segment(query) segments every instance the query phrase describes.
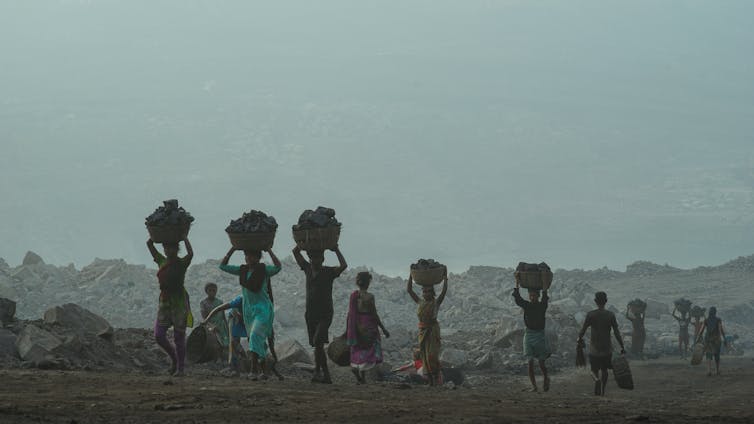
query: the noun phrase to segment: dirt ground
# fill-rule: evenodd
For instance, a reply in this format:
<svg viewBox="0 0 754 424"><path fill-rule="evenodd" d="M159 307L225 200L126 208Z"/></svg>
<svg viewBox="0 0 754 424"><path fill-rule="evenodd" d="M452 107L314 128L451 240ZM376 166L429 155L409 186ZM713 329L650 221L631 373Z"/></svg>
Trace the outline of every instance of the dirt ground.
<svg viewBox="0 0 754 424"><path fill-rule="evenodd" d="M553 376L553 389L548 393L530 393L521 391L527 387L524 376L501 376L498 383L481 387L433 388L392 383L376 383L365 386L341 383L330 386L315 385L297 376L281 381L256 382L202 375L177 379L137 374L24 370L0 370L0 423L87 423L98 422L131 423L295 422L484 422L528 422L598 423L642 422L661 423L754 422L754 362L751 358L725 359L722 376L707 377L704 367L691 367L678 359L667 358L648 362L632 362L636 390L618 390L611 378L605 399L591 396L592 382L586 371L573 369Z"/></svg>

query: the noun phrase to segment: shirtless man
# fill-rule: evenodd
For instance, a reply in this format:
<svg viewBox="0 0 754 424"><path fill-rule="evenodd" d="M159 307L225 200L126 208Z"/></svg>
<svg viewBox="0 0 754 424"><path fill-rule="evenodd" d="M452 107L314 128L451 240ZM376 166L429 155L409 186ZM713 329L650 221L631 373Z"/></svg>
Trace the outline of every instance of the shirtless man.
<svg viewBox="0 0 754 424"><path fill-rule="evenodd" d="M612 356L611 330L621 348L621 355L625 354L624 344L619 329L616 318L614 313L605 309L607 301L607 296L605 292L596 292L594 300L597 306L597 309L590 311L587 315L579 335L578 343L583 343L583 338L588 328L591 327L589 360L593 377L595 381L594 393L598 396L604 396L608 375L608 369L610 368Z"/></svg>
<svg viewBox="0 0 754 424"><path fill-rule="evenodd" d="M347 268L346 260L338 247L332 249L339 259L339 267L332 267L324 266L324 251L318 250L307 251L309 262L303 257L301 248L297 246L293 250L294 258L306 276L306 307L305 316L310 344L315 350L315 372L311 382L330 384L332 383L327 363L327 358L324 347L328 342L329 330L333 317L333 308L332 289L334 280L342 274Z"/></svg>

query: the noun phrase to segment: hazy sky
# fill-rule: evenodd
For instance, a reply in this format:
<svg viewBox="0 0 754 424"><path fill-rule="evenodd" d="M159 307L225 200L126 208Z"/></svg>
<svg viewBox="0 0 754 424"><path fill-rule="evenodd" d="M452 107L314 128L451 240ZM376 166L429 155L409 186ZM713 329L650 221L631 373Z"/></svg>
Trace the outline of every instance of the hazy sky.
<svg viewBox="0 0 754 424"><path fill-rule="evenodd" d="M546 260L555 267L622 267L639 258L685 266L713 264L754 252L754 43L754 1L352 1L132 1L0 1L0 256L16 265L27 249L37 251L49 262L82 266L99 256L146 264L144 217L167 198L178 198L197 218L191 237L199 259L222 257L229 245L223 230L229 220L252 208L267 211L280 221L276 251L286 256L293 245L289 229L303 209L324 205L335 208L344 224L341 245L350 263L396 274L418 257L434 257L459 271L473 264L514 266L519 260Z"/></svg>

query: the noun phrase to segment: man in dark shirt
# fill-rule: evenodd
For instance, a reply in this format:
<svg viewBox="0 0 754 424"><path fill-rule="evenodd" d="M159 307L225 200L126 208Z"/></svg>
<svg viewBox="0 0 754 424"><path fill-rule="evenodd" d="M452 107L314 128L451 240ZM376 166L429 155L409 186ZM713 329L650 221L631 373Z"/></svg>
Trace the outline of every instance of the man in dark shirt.
<svg viewBox="0 0 754 424"><path fill-rule="evenodd" d="M307 251L310 262L305 261L300 249L297 245L293 250L293 255L306 277L306 306L305 317L310 345L314 347L315 363L315 373L311 382L331 384L331 380L327 364L327 359L324 348L325 344L329 343L328 334L333 316L333 308L332 289L334 280L347 268L346 260L337 246L333 249L339 260L339 267L329 267L323 266L324 260L324 251Z"/></svg>
<svg viewBox="0 0 754 424"><path fill-rule="evenodd" d="M586 333L587 329L591 327L590 343L590 352L589 357L592 374L595 381L595 395L604 395L606 385L608 377L608 369L611 368L612 349L611 338L611 329L621 348L621 355L625 354L624 346L616 318L614 313L605 309L607 301L607 296L605 292L597 292L595 296L595 302L598 308L589 312L586 317L584 323L580 332L578 342L583 344L583 337Z"/></svg>
<svg viewBox="0 0 754 424"><path fill-rule="evenodd" d="M529 292L529 301L524 300L521 296L519 290L519 285L518 281L513 291L513 296L516 304L522 308L524 312L524 320L526 328L524 333L523 348L524 354L528 359L528 372L532 387L532 391L536 392L538 390L534 373L534 361L537 360L543 375L543 388L546 393L549 389L550 381L545 364L545 360L550 357L551 353L548 344L545 331L545 316L549 299L546 288L543 292L541 302L539 291L530 289Z"/></svg>

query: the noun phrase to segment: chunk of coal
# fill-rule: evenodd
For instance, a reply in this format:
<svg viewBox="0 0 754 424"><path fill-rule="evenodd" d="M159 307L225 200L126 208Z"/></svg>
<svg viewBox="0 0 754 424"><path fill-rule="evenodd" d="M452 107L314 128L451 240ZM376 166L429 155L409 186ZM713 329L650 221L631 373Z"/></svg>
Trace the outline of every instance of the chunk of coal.
<svg viewBox="0 0 754 424"><path fill-rule="evenodd" d="M441 268L445 266L438 262L433 259L419 259L417 262L411 265L411 269L416 270L428 270L432 269Z"/></svg>
<svg viewBox="0 0 754 424"><path fill-rule="evenodd" d="M628 303L628 307L639 312L643 312L646 311L647 305L647 303L638 298L633 300Z"/></svg>
<svg viewBox="0 0 754 424"><path fill-rule="evenodd" d="M517 265L516 271L521 272L551 272L551 268L544 262L538 264L534 264L519 262L518 267Z"/></svg>
<svg viewBox="0 0 754 424"><path fill-rule="evenodd" d="M152 214L146 217L145 222L147 226L164 226L185 225L189 225L194 221L194 217L178 205L178 200L172 199L163 201L163 206L158 207Z"/></svg>
<svg viewBox="0 0 754 424"><path fill-rule="evenodd" d="M335 217L335 210L327 207L320 206L315 210L305 210L300 216L297 224L293 226L293 230L306 230L318 228L324 228L337 226L341 226L341 224Z"/></svg>
<svg viewBox="0 0 754 424"><path fill-rule="evenodd" d="M684 298L681 298L674 301L674 304L678 311L684 313L690 312L692 304L692 302L691 301Z"/></svg>
<svg viewBox="0 0 754 424"><path fill-rule="evenodd" d="M702 318L704 317L707 309L700 306L696 305L691 308L690 315L695 318Z"/></svg>
<svg viewBox="0 0 754 424"><path fill-rule="evenodd" d="M226 232L231 233L264 233L275 232L278 226L278 225L274 217L268 215L263 212L255 210L251 210L250 212L245 213L239 218L235 220L232 220L226 228Z"/></svg>

